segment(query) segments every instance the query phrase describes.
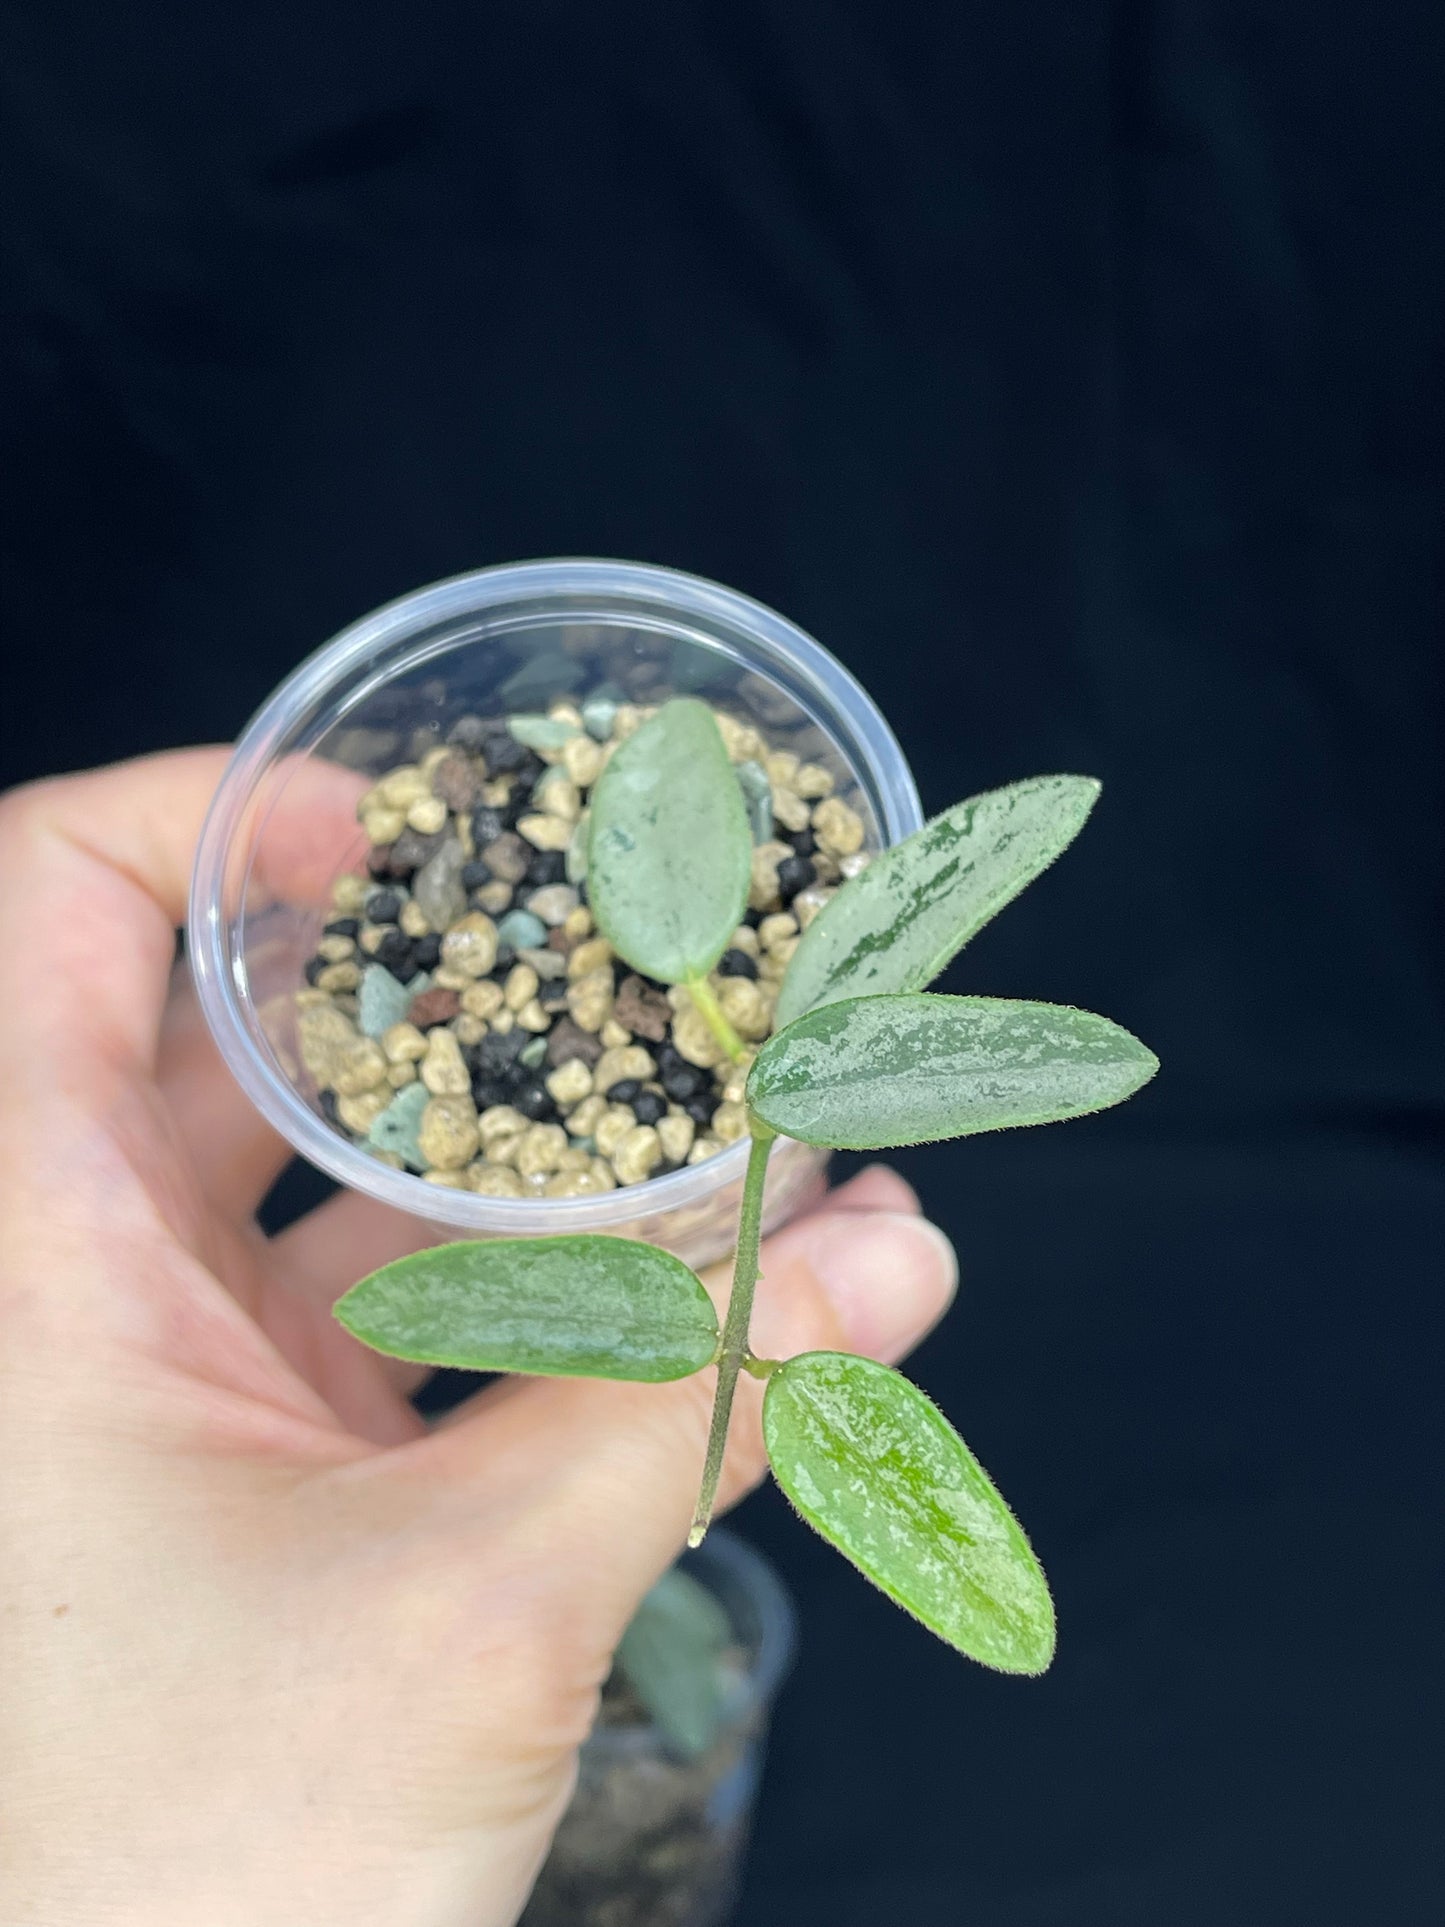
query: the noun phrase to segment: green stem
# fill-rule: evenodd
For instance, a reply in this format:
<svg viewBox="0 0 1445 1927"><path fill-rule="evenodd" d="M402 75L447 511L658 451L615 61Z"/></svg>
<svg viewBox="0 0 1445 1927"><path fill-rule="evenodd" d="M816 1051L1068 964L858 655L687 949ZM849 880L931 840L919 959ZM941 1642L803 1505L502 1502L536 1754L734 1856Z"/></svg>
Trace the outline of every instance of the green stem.
<svg viewBox="0 0 1445 1927"><path fill-rule="evenodd" d="M734 1064L742 1061L747 1053L745 1044L725 1015L706 976L690 975L686 979L686 985L696 1006L704 1017L716 1041Z"/></svg>
<svg viewBox="0 0 1445 1927"><path fill-rule="evenodd" d="M731 1413L739 1373L751 1358L748 1341L752 1305L759 1274L759 1252L767 1160L775 1134L757 1120L752 1121L753 1135L740 1209L738 1242L733 1281L721 1339L716 1390L702 1481L688 1544L694 1547L701 1543L710 1521L723 1462Z"/></svg>

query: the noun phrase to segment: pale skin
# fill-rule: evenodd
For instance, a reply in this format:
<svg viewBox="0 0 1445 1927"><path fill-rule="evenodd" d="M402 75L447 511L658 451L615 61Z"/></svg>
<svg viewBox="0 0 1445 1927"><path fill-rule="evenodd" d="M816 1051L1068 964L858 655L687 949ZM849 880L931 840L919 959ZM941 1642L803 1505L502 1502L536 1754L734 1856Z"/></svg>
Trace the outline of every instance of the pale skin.
<svg viewBox="0 0 1445 1927"><path fill-rule="evenodd" d="M430 1430L406 1402L423 1374L365 1352L330 1317L331 1302L361 1275L418 1243L418 1221L344 1195L268 1242L252 1213L289 1154L228 1080L172 959L195 841L225 753L183 752L19 790L0 800L6 938L0 953L0 1918L12 1927L259 1927L512 1927L561 1813L613 1648L643 1592L683 1545L703 1457L713 1373L667 1387L509 1379ZM933 1325L954 1290L953 1256L900 1177L878 1166L832 1194L766 1245L753 1337L766 1356L829 1346L897 1359ZM722 1493L732 1503L762 1476L758 1385L742 1383ZM318 856L299 836L293 871Z"/></svg>

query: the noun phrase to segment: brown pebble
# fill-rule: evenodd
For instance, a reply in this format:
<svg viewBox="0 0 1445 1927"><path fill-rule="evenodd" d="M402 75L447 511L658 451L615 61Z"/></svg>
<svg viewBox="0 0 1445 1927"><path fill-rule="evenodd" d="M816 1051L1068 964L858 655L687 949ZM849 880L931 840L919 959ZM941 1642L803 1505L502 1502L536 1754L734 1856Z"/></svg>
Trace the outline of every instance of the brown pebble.
<svg viewBox="0 0 1445 1927"><path fill-rule="evenodd" d="M604 1049L598 1036L581 1028L569 1017L562 1017L553 1026L547 1039L547 1061L554 1069L573 1059L580 1059L589 1069L596 1064Z"/></svg>
<svg viewBox="0 0 1445 1927"><path fill-rule="evenodd" d="M635 974L625 978L617 991L612 1012L615 1021L635 1035L658 1043L667 1037L672 1014L665 994L651 987Z"/></svg>
<svg viewBox="0 0 1445 1927"><path fill-rule="evenodd" d="M439 852L446 839L443 830L426 836L408 826L392 843L390 851L390 867L393 874L401 874L421 867Z"/></svg>
<svg viewBox="0 0 1445 1927"><path fill-rule="evenodd" d="M523 839L512 832L505 831L483 849L481 854L494 878L512 884L519 882L525 874L533 854Z"/></svg>
<svg viewBox="0 0 1445 1927"><path fill-rule="evenodd" d="M459 815L471 810L478 800L482 781L481 773L469 759L456 753L449 753L439 761L431 773L431 787L434 794Z"/></svg>
<svg viewBox="0 0 1445 1927"><path fill-rule="evenodd" d="M450 1021L461 1009L461 997L455 989L431 988L415 997L408 1008L407 1019L421 1031Z"/></svg>

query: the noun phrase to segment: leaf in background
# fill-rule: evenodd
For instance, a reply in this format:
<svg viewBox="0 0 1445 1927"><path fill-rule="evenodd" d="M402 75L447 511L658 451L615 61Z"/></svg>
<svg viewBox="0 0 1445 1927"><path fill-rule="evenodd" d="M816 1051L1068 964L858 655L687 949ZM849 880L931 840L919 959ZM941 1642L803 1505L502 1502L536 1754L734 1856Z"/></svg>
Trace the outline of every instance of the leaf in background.
<svg viewBox="0 0 1445 1927"><path fill-rule="evenodd" d="M764 1043L747 1079L746 1096L752 1111L776 1131L806 1142L842 1150L893 1147L1069 1118L1115 1105L1140 1088L1159 1067L1152 1053L1121 1027L1098 1015L1052 1004L917 993L846 1000L810 1012Z"/></svg>
<svg viewBox="0 0 1445 1927"><path fill-rule="evenodd" d="M751 837L742 797L713 715L702 702L683 698L668 702L615 751L592 792L587 875L590 905L600 929L620 955L636 969L668 984L706 975L720 957L746 909L751 867Z"/></svg>
<svg viewBox="0 0 1445 1927"><path fill-rule="evenodd" d="M733 1635L726 1610L705 1586L675 1567L664 1573L643 1599L618 1648L615 1661L671 1747L684 1758L695 1758L706 1752L716 1737L726 1709L719 1658Z"/></svg>
<svg viewBox="0 0 1445 1927"><path fill-rule="evenodd" d="M804 1518L883 1591L956 1649L998 1670L1037 1675L1049 1666L1056 1642L1053 1607L1042 1570L1018 1524L970 1450L923 1393L896 1372L867 1358L819 1351L789 1359L767 1380L763 1433L777 1481Z"/></svg>
<svg viewBox="0 0 1445 1927"><path fill-rule="evenodd" d="M809 924L789 964L779 1002L778 1021L783 1026L807 1010L847 997L923 989L974 935L1067 847L1082 827L1101 789L1093 778L1061 775L1034 778L962 801L899 844L880 854L862 874L848 882Z"/></svg>
<svg viewBox="0 0 1445 1927"><path fill-rule="evenodd" d="M467 1369L659 1382L685 1377L713 1361L718 1341L717 1315L699 1280L678 1258L639 1242L600 1235L451 1243L404 1257L357 1283L334 1308L340 1322L364 1343L388 1356Z"/></svg>

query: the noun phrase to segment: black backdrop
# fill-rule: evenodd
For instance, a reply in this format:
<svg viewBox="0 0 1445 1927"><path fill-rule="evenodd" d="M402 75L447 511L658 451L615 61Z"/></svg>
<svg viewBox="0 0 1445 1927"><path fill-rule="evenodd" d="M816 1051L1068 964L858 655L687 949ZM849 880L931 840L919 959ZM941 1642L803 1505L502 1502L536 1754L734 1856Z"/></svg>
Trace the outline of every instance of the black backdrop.
<svg viewBox="0 0 1445 1927"><path fill-rule="evenodd" d="M233 731L298 658L363 610L426 580L508 557L609 553L692 568L772 602L826 641L881 698L935 809L965 791L1055 766L1099 772L1107 795L1079 848L964 954L953 985L1079 1002L1125 1021L1160 1051L1164 1076L1117 1116L903 1159L964 1255L961 1304L917 1367L1027 1519L1059 1595L1061 1658L1043 1684L1007 1682L958 1663L846 1572L765 1493L743 1515L800 1596L806 1645L782 1711L745 1908L746 1927L1416 1927L1441 1916L1438 1400L1445 1022L1441 951L1442 152L1439 17L1433 5L1125 0L875 7L792 0L600 8L555 4L188 7L8 4L4 774L11 779Z"/></svg>

